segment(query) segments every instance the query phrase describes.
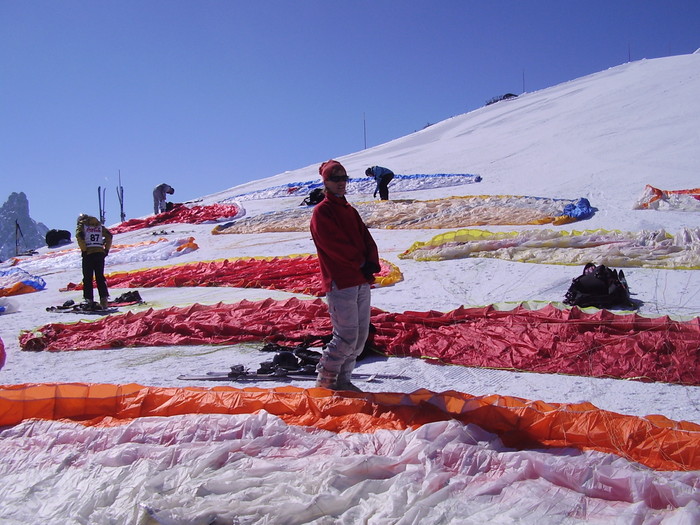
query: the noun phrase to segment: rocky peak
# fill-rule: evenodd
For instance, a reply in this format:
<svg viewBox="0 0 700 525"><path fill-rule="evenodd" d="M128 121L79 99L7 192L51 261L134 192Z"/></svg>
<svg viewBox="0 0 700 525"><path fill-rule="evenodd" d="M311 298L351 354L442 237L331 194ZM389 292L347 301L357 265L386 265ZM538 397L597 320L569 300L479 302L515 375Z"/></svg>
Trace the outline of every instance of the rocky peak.
<svg viewBox="0 0 700 525"><path fill-rule="evenodd" d="M36 249L45 245L45 236L49 229L43 223L38 223L31 218L29 212L29 201L23 192L13 192L0 208L0 261L16 255L17 249L21 253Z"/></svg>

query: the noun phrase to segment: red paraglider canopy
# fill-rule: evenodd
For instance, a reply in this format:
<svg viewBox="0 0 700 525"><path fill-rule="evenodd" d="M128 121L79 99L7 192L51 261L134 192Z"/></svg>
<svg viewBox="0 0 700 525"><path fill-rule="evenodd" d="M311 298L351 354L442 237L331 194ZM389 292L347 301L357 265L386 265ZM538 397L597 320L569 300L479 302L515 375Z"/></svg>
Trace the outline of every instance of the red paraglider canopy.
<svg viewBox="0 0 700 525"><path fill-rule="evenodd" d="M135 230L163 224L181 223L194 224L199 224L207 222L211 222L234 217L240 213L240 207L233 205L228 205L216 204L205 206L195 206L189 207L182 204L175 204L171 210L141 219L132 219L109 229L113 234L129 232Z"/></svg>
<svg viewBox="0 0 700 525"><path fill-rule="evenodd" d="M176 265L125 272L112 273L106 276L109 288L170 287L231 287L272 289L317 296L324 295L318 267L318 259L316 255L297 255L285 257L236 258ZM397 266L380 259L381 270L375 277L374 286L387 286L402 280L402 275ZM82 283L69 283L64 290L82 290Z"/></svg>
<svg viewBox="0 0 700 525"><path fill-rule="evenodd" d="M549 306L535 312L521 307L506 312L491 308L461 308L445 313L431 311L394 313L373 309L371 321L375 328L374 344L387 355L429 358L437 362L469 366L656 381L694 385L700 384L700 319L684 322L671 320L667 317L647 318L635 314L617 315L604 310L591 315L578 309L562 310ZM126 347L210 344L231 344L254 341L299 343L311 336L324 336L332 331L326 304L321 300L301 300L293 298L285 301L268 299L256 302L244 301L235 304L195 305L183 308L176 307L110 316L92 323L50 324L22 334L20 340L21 349L56 351Z"/></svg>

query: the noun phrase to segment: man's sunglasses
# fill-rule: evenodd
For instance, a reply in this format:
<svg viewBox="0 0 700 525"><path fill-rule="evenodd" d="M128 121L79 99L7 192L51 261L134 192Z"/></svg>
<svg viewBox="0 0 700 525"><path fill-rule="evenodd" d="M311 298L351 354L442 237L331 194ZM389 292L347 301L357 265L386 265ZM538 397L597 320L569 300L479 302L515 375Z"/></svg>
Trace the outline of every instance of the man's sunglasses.
<svg viewBox="0 0 700 525"><path fill-rule="evenodd" d="M346 175L333 175L328 177L328 180L335 182L348 181L349 177Z"/></svg>

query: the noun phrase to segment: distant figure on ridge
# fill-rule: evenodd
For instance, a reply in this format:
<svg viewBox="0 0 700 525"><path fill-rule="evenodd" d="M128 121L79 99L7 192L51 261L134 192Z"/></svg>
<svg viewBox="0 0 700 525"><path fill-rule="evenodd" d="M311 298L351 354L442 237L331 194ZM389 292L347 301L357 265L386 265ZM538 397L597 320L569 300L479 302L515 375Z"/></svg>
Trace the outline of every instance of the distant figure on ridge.
<svg viewBox="0 0 700 525"><path fill-rule="evenodd" d="M318 376L316 386L337 390L361 391L350 382L357 358L362 352L370 331L370 284L374 282L374 274L381 270L377 246L357 210L348 203L345 197L348 176L344 167L335 160L329 160L319 166L319 172L322 177L326 196L313 210L310 226L312 237L317 250L323 290L325 291L333 330L331 340L325 348L317 368Z"/></svg>
<svg viewBox="0 0 700 525"><path fill-rule="evenodd" d="M106 310L108 303L108 290L104 272L105 259L112 245L112 233L102 225L97 218L84 214L80 214L77 221L76 238L82 254L83 296L86 304L93 306L94 302L93 287L93 275L96 283L100 299L100 307Z"/></svg>
<svg viewBox="0 0 700 525"><path fill-rule="evenodd" d="M154 188L153 193L154 210L154 214L162 213L162 212L166 211L166 194L170 195L174 194L175 189L166 183L162 183Z"/></svg>
<svg viewBox="0 0 700 525"><path fill-rule="evenodd" d="M377 184L375 191L373 196L376 198L378 191L381 200L388 200L388 184L394 177L394 173L389 169L379 166L373 166L365 170L366 176L373 177Z"/></svg>

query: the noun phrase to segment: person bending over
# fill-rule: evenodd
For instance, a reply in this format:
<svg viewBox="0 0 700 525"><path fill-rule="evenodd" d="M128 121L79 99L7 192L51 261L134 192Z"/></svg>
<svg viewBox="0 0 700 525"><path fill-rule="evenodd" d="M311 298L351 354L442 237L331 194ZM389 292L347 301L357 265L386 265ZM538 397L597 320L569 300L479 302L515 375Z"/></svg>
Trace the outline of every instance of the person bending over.
<svg viewBox="0 0 700 525"><path fill-rule="evenodd" d="M153 193L154 210L154 214L162 213L162 212L166 211L166 196L174 194L175 189L166 183L162 183L154 188Z"/></svg>
<svg viewBox="0 0 700 525"><path fill-rule="evenodd" d="M372 166L365 171L366 176L373 177L377 184L374 195L375 199L378 191L381 200L388 200L388 184L394 177L394 173L389 169L379 166Z"/></svg>
<svg viewBox="0 0 700 525"><path fill-rule="evenodd" d="M96 283L100 299L100 307L106 310L108 303L108 288L104 274L105 258L108 254L112 244L112 233L102 225L97 218L86 214L80 214L77 221L76 232L76 237L82 257L83 291L84 302L90 306L94 305L93 276Z"/></svg>

